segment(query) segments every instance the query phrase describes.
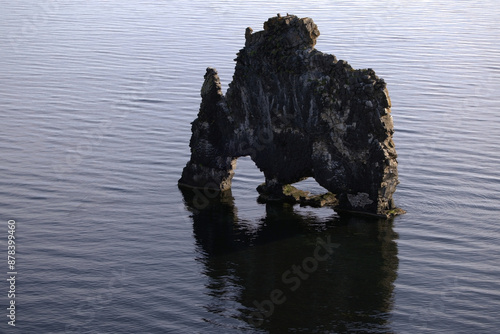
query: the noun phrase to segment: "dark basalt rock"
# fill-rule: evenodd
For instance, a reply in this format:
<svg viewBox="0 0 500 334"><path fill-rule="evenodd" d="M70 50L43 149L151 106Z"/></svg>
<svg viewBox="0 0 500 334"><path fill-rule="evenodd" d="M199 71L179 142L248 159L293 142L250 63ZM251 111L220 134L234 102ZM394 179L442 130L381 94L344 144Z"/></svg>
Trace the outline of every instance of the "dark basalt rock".
<svg viewBox="0 0 500 334"><path fill-rule="evenodd" d="M282 17L273 17L264 23L264 30L255 33L247 27L245 46L238 54L234 76L226 95L222 94L220 80L215 69L208 68L201 91L202 101L197 119L192 124L191 157L178 184L198 188L225 190L229 189L238 157L249 155L265 176L267 182L259 189L262 198L291 198L284 191L288 185L311 176L322 186L335 195L335 201L329 196L328 204L334 203L336 210L383 216L389 216L405 212L395 207L392 197L398 183L397 156L393 140L393 122L390 113L391 104L384 80L379 78L372 69L355 70L348 63L314 49L319 32L312 19L289 15ZM296 202L302 202L299 195Z"/></svg>

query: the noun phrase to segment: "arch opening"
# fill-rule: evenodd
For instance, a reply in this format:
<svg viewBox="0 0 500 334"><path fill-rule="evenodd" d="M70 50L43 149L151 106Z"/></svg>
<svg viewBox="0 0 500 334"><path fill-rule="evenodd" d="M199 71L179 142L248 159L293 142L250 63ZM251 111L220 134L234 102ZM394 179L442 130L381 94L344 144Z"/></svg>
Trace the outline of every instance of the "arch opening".
<svg viewBox="0 0 500 334"><path fill-rule="evenodd" d="M256 197L256 188L260 185L265 182L265 178L263 173L259 169L253 161L250 156L244 156L236 158L236 165L234 169L234 175L232 179L232 183L231 188L234 199L241 198L247 199Z"/></svg>
<svg viewBox="0 0 500 334"><path fill-rule="evenodd" d="M335 207L338 203L337 197L319 184L313 177L310 177L295 183L276 186L274 184L270 186L267 183L263 172L259 169L250 156L242 156L235 159L234 170L234 174L231 181L231 189L234 200L238 203L238 207L245 208L251 206L250 202L255 202L256 199L260 204L271 202L284 202L292 204L300 204L300 206L319 207Z"/></svg>

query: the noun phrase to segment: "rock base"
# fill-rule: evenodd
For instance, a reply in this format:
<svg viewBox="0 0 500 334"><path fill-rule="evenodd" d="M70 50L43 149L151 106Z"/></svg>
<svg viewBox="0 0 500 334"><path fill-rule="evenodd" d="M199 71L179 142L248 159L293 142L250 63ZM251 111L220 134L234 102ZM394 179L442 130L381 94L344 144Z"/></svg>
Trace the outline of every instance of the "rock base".
<svg viewBox="0 0 500 334"><path fill-rule="evenodd" d="M258 199L259 203L276 202L287 202L293 204L299 204L302 206L320 207L329 206L334 207L339 204L336 196L330 192L319 195L311 195L310 192L301 190L291 185L286 185L279 187L275 187L271 189L264 183L256 188L260 195Z"/></svg>

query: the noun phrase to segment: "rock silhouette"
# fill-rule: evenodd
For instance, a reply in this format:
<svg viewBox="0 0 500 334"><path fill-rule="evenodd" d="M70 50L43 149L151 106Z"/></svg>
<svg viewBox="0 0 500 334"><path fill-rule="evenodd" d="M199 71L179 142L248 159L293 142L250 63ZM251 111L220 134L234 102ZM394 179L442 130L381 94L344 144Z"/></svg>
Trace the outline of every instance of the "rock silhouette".
<svg viewBox="0 0 500 334"><path fill-rule="evenodd" d="M263 200L287 200L307 203L309 198L289 185L311 176L331 193L326 201L319 200L320 205L331 204L338 211L346 211L386 217L405 212L395 207L392 197L398 183L397 156L393 140L393 122L390 113L391 104L384 80L377 77L372 69L355 70L348 63L314 49L319 31L312 19L288 15L274 17L265 22L263 31L255 32L249 27L245 33L245 47L238 53L234 76L225 96L222 94L220 80L215 68L207 68L201 92L202 100L197 119L192 123L191 158L184 169L178 185L221 191L230 189L237 158L243 156L250 156L260 170L264 173L266 182L258 188Z"/></svg>

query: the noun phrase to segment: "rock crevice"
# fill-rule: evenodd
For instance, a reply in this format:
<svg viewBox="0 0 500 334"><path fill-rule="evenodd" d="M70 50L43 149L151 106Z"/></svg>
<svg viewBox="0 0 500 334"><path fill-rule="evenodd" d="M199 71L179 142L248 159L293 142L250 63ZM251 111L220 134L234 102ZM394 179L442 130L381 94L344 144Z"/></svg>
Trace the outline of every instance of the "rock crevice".
<svg viewBox="0 0 500 334"><path fill-rule="evenodd" d="M257 32L248 27L245 33L245 47L238 53L234 75L227 92L223 96L219 77L215 69L208 67L201 91L202 101L197 119L192 123L191 158L183 171L179 185L225 191L230 188L237 157L250 156L265 176L267 182L258 190L275 195L283 192L285 186L310 177L336 196L336 210L388 216L403 212L395 207L392 197L398 183L397 156L393 140L393 122L390 113L391 103L384 80L378 77L372 69L355 70L348 63L314 49L320 31L311 19L289 15L270 18L264 25L264 30Z"/></svg>

